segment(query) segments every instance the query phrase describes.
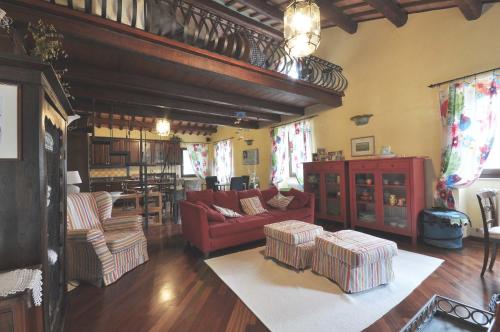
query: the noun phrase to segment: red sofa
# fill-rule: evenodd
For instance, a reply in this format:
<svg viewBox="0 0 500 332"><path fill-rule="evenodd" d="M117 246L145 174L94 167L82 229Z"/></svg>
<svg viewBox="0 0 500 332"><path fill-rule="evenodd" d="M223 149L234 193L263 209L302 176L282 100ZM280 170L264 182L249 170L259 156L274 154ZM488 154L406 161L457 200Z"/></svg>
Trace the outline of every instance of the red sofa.
<svg viewBox="0 0 500 332"><path fill-rule="evenodd" d="M180 202L183 235L189 244L196 246L207 256L211 252L217 250L265 238L263 231L264 225L292 219L310 223L314 223L315 203L314 195L309 193L301 193L303 200L305 195L305 206L301 208L291 208L284 211L272 208L265 203L278 192L276 187L261 191L257 189L238 192L234 191L216 192L209 190L188 192L185 200ZM236 218L228 218L223 222L209 222L207 215L207 210L202 207L199 202L202 202L209 206L217 205L235 210L244 216ZM258 196L261 200L263 206L268 212L252 216L243 214L238 199ZM298 199L294 198L293 202L298 203ZM290 207L293 207L291 202Z"/></svg>

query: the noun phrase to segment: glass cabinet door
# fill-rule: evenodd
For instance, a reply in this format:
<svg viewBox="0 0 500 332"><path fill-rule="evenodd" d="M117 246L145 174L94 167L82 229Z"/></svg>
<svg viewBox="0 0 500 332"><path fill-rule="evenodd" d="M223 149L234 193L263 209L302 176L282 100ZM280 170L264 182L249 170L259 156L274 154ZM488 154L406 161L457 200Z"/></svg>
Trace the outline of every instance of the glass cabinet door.
<svg viewBox="0 0 500 332"><path fill-rule="evenodd" d="M388 227L404 229L409 228L409 221L407 215L407 184L408 178L406 174L402 173L382 173L383 202L384 226Z"/></svg>
<svg viewBox="0 0 500 332"><path fill-rule="evenodd" d="M320 201L321 195L320 182L321 177L320 173L307 173L304 180L305 184L305 188L307 192L312 193L315 195L315 211L320 213L321 209Z"/></svg>
<svg viewBox="0 0 500 332"><path fill-rule="evenodd" d="M343 197L341 197L341 177L339 173L331 172L325 174L325 180L326 202L326 214L330 216L337 217L341 217L342 213L342 203Z"/></svg>
<svg viewBox="0 0 500 332"><path fill-rule="evenodd" d="M376 223L376 199L375 182L376 178L374 173L366 172L368 173L356 173L354 179L355 183L356 207L356 219L360 224L365 223Z"/></svg>

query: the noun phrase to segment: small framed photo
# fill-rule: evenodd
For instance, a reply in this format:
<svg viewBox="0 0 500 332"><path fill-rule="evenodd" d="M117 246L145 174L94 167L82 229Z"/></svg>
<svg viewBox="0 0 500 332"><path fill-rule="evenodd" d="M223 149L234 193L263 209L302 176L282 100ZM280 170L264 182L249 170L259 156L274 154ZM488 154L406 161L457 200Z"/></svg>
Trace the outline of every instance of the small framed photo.
<svg viewBox="0 0 500 332"><path fill-rule="evenodd" d="M22 148L21 143L21 116L20 87L14 84L2 83L0 81L0 159L21 159L21 152Z"/></svg>
<svg viewBox="0 0 500 332"><path fill-rule="evenodd" d="M312 161L320 161L318 153L313 153L312 156Z"/></svg>
<svg viewBox="0 0 500 332"><path fill-rule="evenodd" d="M374 155L375 147L375 141L374 136L371 136L367 137L363 137L355 138L351 139L351 154L353 157L364 156L369 156Z"/></svg>
<svg viewBox="0 0 500 332"><path fill-rule="evenodd" d="M317 154L320 155L326 155L326 149L324 148L318 148L317 150Z"/></svg>
<svg viewBox="0 0 500 332"><path fill-rule="evenodd" d="M259 163L259 158L258 149L251 149L247 150L244 150L243 153L243 165L258 165Z"/></svg>

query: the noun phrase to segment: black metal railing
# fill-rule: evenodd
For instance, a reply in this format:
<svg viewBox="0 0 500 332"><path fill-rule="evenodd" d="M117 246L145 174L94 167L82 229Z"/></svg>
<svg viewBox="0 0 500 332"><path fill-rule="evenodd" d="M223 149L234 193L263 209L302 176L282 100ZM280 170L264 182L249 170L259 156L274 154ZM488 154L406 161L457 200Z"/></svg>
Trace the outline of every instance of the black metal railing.
<svg viewBox="0 0 500 332"><path fill-rule="evenodd" d="M100 6L93 6L93 1L85 0L82 7L77 8L72 0L66 0L68 7L94 14L150 32L158 35L167 37L193 46L233 58L259 67L277 72L341 93L347 88L347 79L343 76L341 67L327 61L314 56L299 58L292 57L287 53L281 40L237 24L190 3L182 0L100 0ZM55 0L45 0L55 4Z"/></svg>

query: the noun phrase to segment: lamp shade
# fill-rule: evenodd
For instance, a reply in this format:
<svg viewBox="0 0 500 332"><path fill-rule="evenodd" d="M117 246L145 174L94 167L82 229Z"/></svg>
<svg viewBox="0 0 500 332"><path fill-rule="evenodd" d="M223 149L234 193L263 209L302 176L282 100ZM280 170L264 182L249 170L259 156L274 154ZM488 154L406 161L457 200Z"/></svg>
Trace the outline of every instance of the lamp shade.
<svg viewBox="0 0 500 332"><path fill-rule="evenodd" d="M316 50L320 42L321 21L319 8L313 0L295 0L286 8L284 16L284 35L285 47L289 54L294 57L303 57L311 54Z"/></svg>
<svg viewBox="0 0 500 332"><path fill-rule="evenodd" d="M67 174L67 184L81 184L82 182L81 178L78 171L68 171Z"/></svg>

